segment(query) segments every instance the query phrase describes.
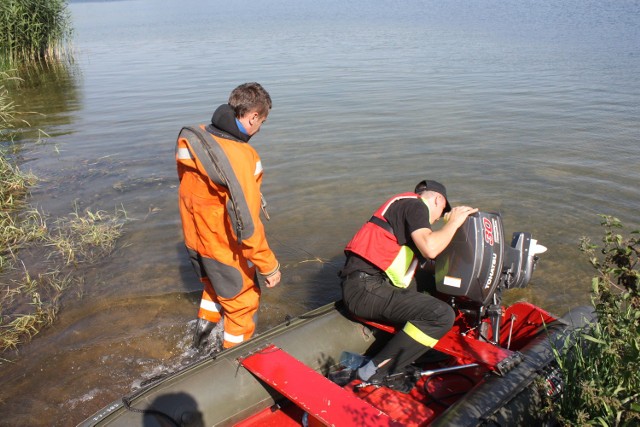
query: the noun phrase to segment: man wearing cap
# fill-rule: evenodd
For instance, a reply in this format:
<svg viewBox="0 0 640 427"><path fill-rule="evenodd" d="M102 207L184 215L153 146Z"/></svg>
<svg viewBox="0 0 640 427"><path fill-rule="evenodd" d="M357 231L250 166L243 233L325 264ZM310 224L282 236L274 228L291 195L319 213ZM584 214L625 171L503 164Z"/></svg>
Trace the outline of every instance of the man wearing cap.
<svg viewBox="0 0 640 427"><path fill-rule="evenodd" d="M435 344L452 327L455 317L453 309L446 303L430 295L417 292L414 275L419 262L435 258L448 246L456 231L465 221L468 216L479 210L466 206L457 206L452 209L448 201L445 186L436 181L424 180L417 185L414 191L396 195L385 202L355 235L345 248L346 262L340 274L342 278L343 299L349 311L358 317L396 326L400 329L381 351L357 371L357 378L374 383L381 383L390 375L402 371ZM435 232L430 226L445 214L445 225ZM354 370L349 377L342 376L342 382L356 378Z"/></svg>

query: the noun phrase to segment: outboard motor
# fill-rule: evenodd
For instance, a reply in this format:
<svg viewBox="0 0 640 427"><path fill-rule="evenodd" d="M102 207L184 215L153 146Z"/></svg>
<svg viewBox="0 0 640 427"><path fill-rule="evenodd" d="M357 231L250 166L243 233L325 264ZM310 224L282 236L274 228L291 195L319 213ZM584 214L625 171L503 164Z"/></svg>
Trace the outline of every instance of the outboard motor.
<svg viewBox="0 0 640 427"><path fill-rule="evenodd" d="M453 306L474 317L478 327L489 327L481 320L487 315L490 319L493 333L491 341L495 343L499 340L499 327L501 320L501 294L503 289L524 288L530 280L538 259L537 255L546 251L546 247L539 245L530 233L520 232L513 233L510 247L505 245L502 217L496 213L477 212L469 217L457 231L448 247L437 257L435 268L436 289L441 294L450 296Z"/></svg>
<svg viewBox="0 0 640 427"><path fill-rule="evenodd" d="M507 252L505 254L506 258L504 283L507 289L516 288L523 288L527 286L537 263L538 257L537 255L545 252L547 248L538 244L536 239L532 239L531 234L526 232L518 232L513 234L511 247L506 248Z"/></svg>

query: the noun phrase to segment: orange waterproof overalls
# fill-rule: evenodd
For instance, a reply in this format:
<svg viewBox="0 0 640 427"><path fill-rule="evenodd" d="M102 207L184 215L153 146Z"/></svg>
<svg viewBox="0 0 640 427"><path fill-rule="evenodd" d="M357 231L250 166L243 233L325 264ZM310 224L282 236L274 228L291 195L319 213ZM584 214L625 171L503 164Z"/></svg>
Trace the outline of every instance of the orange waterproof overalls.
<svg viewBox="0 0 640 427"><path fill-rule="evenodd" d="M179 204L185 243L193 264L204 286L198 317L213 322L219 322L224 314L224 348L229 348L250 338L254 333L260 294L256 273L267 276L279 270L279 263L267 243L263 225L259 216L261 209L261 194L260 189L263 173L261 161L255 149L246 142L213 135L207 131L204 124L183 129L178 137L176 151L178 174L180 180ZM203 149L204 144L199 141L205 141L210 150Z"/></svg>

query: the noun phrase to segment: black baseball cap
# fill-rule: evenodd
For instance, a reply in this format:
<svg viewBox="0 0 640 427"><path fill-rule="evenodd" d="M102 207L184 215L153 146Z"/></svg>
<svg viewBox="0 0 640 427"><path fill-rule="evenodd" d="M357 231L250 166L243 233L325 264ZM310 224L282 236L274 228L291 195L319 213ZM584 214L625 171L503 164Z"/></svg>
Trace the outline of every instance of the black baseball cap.
<svg viewBox="0 0 640 427"><path fill-rule="evenodd" d="M430 180L423 180L416 185L414 192L416 193L420 193L424 191L433 191L439 193L444 196L446 203L445 209L444 209L443 213L447 213L447 212L451 211L451 206L447 198L446 189L444 185L436 181Z"/></svg>

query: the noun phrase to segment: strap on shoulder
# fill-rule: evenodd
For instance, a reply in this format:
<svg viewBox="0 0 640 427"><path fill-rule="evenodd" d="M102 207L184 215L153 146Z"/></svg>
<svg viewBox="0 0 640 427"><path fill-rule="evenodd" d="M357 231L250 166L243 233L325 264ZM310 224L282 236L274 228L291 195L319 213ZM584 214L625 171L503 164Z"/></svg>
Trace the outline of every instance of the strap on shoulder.
<svg viewBox="0 0 640 427"><path fill-rule="evenodd" d="M212 135L204 131L198 126L184 126L178 136L187 139L196 156L200 161L210 179L215 183L228 189L230 196L230 206L226 206L236 233L238 244L242 243L243 239L253 235L254 227L248 205L242 188L234 172L229 160L219 144Z"/></svg>

